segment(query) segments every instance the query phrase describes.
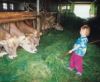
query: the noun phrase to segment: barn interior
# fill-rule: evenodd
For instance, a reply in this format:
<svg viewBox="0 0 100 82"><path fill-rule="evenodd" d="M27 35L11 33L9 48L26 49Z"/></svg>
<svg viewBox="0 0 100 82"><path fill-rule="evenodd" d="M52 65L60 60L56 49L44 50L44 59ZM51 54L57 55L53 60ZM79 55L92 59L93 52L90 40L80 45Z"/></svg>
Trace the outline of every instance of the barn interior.
<svg viewBox="0 0 100 82"><path fill-rule="evenodd" d="M0 82L100 82L100 64L99 66L100 58L100 1L98 0L0 0ZM85 24L86 24L91 28L91 32L89 36L88 35L88 40L89 40L86 54L84 57L84 61L83 65L84 67L84 71L82 76L78 76L75 74L77 70L75 70L71 72L66 68L69 66L69 61L71 56L68 52L73 46L74 43L76 39L81 35L79 33L80 27ZM5 40L7 42L9 38L5 39L5 36L1 37L2 35L5 31L11 35L11 37L12 37L17 34L16 31L17 29L12 30L11 28L14 28L15 25L19 27L17 28L20 29L22 33L30 28L33 31L29 31L33 34L30 34L27 32L24 33L23 36L25 35L25 37L33 35L31 38L34 36L34 43L35 44L31 43L33 49L34 47L35 49L31 54L31 51L27 48L24 46L17 43L19 41L20 33L17 38L17 40L14 36L15 41L16 39L16 44L19 44L18 48L15 48L16 50L11 49L12 52L11 55L9 51L6 51L10 48L9 45L7 50L5 47L5 43L4 45ZM12 58L13 52L14 52L16 51L17 56ZM6 54L2 55L2 50L4 50ZM39 33L41 34L35 36L35 32ZM27 43L23 44L26 45ZM7 43L10 44L10 42Z"/></svg>

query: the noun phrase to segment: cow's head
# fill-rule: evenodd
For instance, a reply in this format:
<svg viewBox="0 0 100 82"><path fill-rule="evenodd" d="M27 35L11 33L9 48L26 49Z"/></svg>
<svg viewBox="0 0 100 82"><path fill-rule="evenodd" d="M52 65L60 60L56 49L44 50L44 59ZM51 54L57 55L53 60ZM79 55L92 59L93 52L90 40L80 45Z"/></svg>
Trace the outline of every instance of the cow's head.
<svg viewBox="0 0 100 82"><path fill-rule="evenodd" d="M33 39L27 36L21 40L20 41L20 46L26 50L27 51L31 53L35 53L37 50L33 43Z"/></svg>

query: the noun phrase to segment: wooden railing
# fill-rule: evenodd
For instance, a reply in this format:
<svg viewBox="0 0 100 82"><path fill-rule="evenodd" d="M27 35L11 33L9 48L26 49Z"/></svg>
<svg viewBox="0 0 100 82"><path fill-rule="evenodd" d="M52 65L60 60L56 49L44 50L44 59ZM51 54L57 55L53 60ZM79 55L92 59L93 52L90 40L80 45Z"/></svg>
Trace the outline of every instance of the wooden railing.
<svg viewBox="0 0 100 82"><path fill-rule="evenodd" d="M36 12L0 12L0 24L3 23L7 23L11 22L24 20L31 19L36 19L37 15Z"/></svg>

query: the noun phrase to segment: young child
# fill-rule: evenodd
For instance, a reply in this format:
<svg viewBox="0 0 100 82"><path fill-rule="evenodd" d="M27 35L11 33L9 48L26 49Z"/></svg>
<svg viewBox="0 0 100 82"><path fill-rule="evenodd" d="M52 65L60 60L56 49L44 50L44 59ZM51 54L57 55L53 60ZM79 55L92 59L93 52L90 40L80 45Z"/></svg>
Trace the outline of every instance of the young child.
<svg viewBox="0 0 100 82"><path fill-rule="evenodd" d="M70 59L70 66L67 68L71 71L74 69L78 70L77 71L77 73L76 74L80 76L82 75L83 71L83 56L85 55L87 47L87 43L88 41L87 37L90 33L90 27L87 25L83 25L80 30L80 35L81 35L76 41L74 45L73 49L69 50L69 52L67 53L72 54L71 58Z"/></svg>

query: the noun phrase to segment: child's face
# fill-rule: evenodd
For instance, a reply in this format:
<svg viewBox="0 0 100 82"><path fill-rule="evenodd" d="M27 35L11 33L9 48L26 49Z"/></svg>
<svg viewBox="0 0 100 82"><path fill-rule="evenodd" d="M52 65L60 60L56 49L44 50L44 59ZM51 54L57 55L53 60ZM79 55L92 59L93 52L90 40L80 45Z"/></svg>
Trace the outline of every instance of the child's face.
<svg viewBox="0 0 100 82"><path fill-rule="evenodd" d="M82 36L86 37L87 35L87 29L83 29L81 28L80 32L81 36Z"/></svg>

